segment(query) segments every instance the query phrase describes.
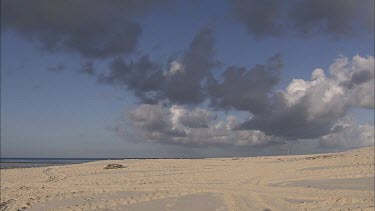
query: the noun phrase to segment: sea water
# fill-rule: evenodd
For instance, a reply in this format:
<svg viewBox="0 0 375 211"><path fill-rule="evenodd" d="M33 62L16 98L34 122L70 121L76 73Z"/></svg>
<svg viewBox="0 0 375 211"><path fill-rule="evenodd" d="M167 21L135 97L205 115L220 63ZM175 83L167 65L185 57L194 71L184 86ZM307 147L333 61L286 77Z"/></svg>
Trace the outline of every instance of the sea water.
<svg viewBox="0 0 375 211"><path fill-rule="evenodd" d="M91 158L0 158L0 168L3 169L20 168L39 167L50 166L61 165L76 164L94 161L99 160L103 160L105 159Z"/></svg>

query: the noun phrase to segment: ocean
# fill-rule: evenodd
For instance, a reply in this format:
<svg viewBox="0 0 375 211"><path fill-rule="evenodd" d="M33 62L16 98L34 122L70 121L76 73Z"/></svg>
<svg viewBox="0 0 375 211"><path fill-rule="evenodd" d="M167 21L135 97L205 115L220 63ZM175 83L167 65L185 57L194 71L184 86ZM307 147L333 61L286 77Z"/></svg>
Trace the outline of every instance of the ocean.
<svg viewBox="0 0 375 211"><path fill-rule="evenodd" d="M133 157L135 158L128 157L130 158L0 158L0 169L24 168L37 167L54 166L58 165L62 165L77 164L89 162L101 160L119 160L128 159L126 160L135 159L202 159L200 158L182 158L178 157L172 158L161 158L153 157L145 158L139 157L141 158Z"/></svg>
<svg viewBox="0 0 375 211"><path fill-rule="evenodd" d="M98 158L0 158L0 169L24 168L37 167L52 166L61 165L76 164L94 161L99 160L107 160L103 158L102 159Z"/></svg>

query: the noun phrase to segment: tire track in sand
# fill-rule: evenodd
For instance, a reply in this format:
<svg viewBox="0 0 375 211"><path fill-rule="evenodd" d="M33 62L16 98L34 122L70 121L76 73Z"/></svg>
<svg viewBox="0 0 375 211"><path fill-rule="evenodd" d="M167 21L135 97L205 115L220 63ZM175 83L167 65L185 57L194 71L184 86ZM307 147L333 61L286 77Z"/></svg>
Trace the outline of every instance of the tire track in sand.
<svg viewBox="0 0 375 211"><path fill-rule="evenodd" d="M50 168L45 169L47 170L43 170L43 172L48 178L46 182L56 182L61 181L67 178L68 177L64 174L57 171L56 168L52 167Z"/></svg>

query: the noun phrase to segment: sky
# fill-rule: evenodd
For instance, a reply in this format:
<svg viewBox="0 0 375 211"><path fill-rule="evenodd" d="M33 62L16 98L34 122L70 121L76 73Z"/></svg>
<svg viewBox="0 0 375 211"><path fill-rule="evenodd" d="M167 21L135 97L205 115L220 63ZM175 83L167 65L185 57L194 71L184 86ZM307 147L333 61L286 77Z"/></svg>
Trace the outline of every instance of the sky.
<svg viewBox="0 0 375 211"><path fill-rule="evenodd" d="M251 0L173 0L106 1L96 0L3 0L1 4L1 157L75 157L121 158L132 157L217 157L274 155L331 152L347 150L374 144L374 0L353 1L347 0L267 0L263 1Z"/></svg>

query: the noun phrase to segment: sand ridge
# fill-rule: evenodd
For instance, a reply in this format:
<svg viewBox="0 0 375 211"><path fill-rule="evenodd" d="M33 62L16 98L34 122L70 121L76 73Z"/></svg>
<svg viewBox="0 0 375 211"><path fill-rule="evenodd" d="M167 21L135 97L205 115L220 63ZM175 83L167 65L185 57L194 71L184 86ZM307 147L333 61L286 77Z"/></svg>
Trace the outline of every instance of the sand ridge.
<svg viewBox="0 0 375 211"><path fill-rule="evenodd" d="M346 152L314 155L280 156L237 158L194 159L171 159L99 161L74 165L18 169L11 169L1 170L1 210L135 210L224 210L349 210L374 210L374 147L367 147ZM110 163L122 164L127 168L115 169L103 169Z"/></svg>

